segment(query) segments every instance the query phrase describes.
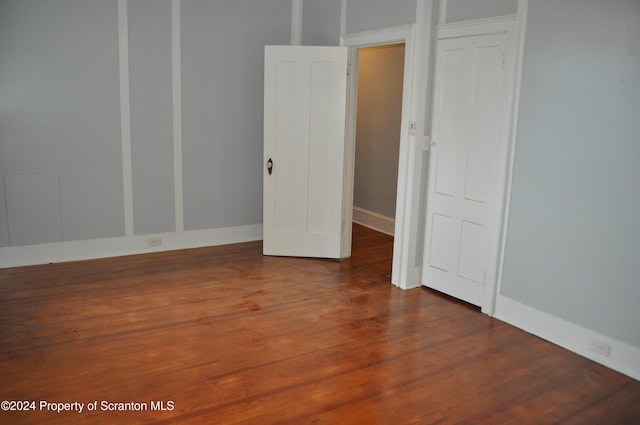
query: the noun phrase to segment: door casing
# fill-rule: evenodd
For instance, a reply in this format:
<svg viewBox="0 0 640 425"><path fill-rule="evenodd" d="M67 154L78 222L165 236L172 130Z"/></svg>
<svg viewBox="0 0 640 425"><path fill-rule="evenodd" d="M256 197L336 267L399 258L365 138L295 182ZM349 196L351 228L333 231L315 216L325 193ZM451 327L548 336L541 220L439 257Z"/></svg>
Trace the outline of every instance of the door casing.
<svg viewBox="0 0 640 425"><path fill-rule="evenodd" d="M417 285L408 283L406 276L406 268L403 263L407 261L408 253L406 233L411 220L411 209L407 197L407 192L420 182L412 182L408 185L402 177L409 175L408 169L413 158L409 154L411 146L415 146L415 135L409 135L409 123L414 120L411 114L416 111L412 106L413 97L412 93L415 50L415 25L406 25L375 31L347 35L343 37L342 45L351 48L350 57L350 78L348 82L345 158L345 177L343 223L348 224L352 223L353 205L353 189L355 162L355 145L356 137L358 49L362 48L402 43L405 45L405 51L400 140L400 155L397 192L392 273L391 280L394 285L407 289ZM351 251L351 228L347 225L343 234L343 257L348 257Z"/></svg>

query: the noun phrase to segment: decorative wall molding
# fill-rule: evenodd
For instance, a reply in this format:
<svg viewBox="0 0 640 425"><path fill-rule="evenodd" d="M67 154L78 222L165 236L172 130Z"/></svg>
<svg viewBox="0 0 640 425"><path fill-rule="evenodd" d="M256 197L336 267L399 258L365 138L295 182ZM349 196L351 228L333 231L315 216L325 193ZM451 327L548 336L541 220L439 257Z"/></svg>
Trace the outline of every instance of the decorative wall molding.
<svg viewBox="0 0 640 425"><path fill-rule="evenodd" d="M344 36L346 35L347 13L347 0L341 0L341 10L340 31L340 46L345 45L344 40Z"/></svg>
<svg viewBox="0 0 640 425"><path fill-rule="evenodd" d="M131 128L130 78L129 57L128 14L128 0L118 0L118 39L119 61L120 102L121 120L122 165L123 173L124 220L125 224L125 235L129 236L134 234L133 190L133 178Z"/></svg>
<svg viewBox="0 0 640 425"><path fill-rule="evenodd" d="M182 112L181 57L181 0L172 0L172 44L171 48L172 54L172 93L173 133L173 143L174 189L175 215L175 228L178 233L184 230L183 166L182 143Z"/></svg>
<svg viewBox="0 0 640 425"><path fill-rule="evenodd" d="M290 45L302 45L302 31L303 9L303 0L292 0L292 19L291 24Z"/></svg>
<svg viewBox="0 0 640 425"><path fill-rule="evenodd" d="M438 18L437 23L440 24L445 24L446 22L447 10L447 0L438 0Z"/></svg>

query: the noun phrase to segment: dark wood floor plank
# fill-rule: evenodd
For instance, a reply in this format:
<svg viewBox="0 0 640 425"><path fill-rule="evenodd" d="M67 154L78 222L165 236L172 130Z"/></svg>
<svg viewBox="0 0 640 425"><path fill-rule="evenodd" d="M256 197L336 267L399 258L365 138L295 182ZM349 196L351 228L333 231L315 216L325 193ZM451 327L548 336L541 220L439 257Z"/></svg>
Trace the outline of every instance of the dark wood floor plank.
<svg viewBox="0 0 640 425"><path fill-rule="evenodd" d="M125 423L244 424L465 424L640 423L640 383L482 314L475 308L425 288L403 291L390 285L392 238L355 225L353 258L343 261L263 257L260 242L125 257L0 270L0 400L95 401L128 402L173 401L176 409L169 411L53 413L49 412L0 412L0 423L25 424Z"/></svg>

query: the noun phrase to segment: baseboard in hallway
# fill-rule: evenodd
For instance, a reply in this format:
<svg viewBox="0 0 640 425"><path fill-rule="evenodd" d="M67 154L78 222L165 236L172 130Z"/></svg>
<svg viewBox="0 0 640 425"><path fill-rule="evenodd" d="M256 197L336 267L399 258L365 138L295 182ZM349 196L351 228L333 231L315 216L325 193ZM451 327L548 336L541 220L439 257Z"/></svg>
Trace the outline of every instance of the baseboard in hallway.
<svg viewBox="0 0 640 425"><path fill-rule="evenodd" d="M395 227L395 219L360 207L354 206L353 209L353 222L383 233L393 236Z"/></svg>

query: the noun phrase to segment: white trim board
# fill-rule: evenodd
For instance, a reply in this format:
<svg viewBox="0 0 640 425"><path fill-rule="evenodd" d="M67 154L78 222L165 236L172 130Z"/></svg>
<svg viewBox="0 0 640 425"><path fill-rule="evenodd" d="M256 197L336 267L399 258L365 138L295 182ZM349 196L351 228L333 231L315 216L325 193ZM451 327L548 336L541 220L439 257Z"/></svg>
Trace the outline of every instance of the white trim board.
<svg viewBox="0 0 640 425"><path fill-rule="evenodd" d="M354 206L353 209L353 222L383 233L393 236L394 235L395 219L360 207Z"/></svg>
<svg viewBox="0 0 640 425"><path fill-rule="evenodd" d="M437 25L437 37L439 40L449 38L455 38L468 36L505 33L512 30L517 20L517 15L506 15L504 16L457 22L446 24Z"/></svg>
<svg viewBox="0 0 640 425"><path fill-rule="evenodd" d="M184 228L183 162L182 137L182 87L181 83L182 79L181 72L181 0L172 0L172 13L171 17L172 33L171 44L172 60L172 112L173 134L173 156L174 178L174 198L175 220L175 231L182 232Z"/></svg>
<svg viewBox="0 0 640 425"><path fill-rule="evenodd" d="M303 0L292 0L292 16L290 36L290 45L302 45L302 31L303 9Z"/></svg>
<svg viewBox="0 0 640 425"><path fill-rule="evenodd" d="M129 236L134 234L133 190L133 182L131 130L130 97L129 51L128 22L128 0L118 0L117 6L118 16L118 38L119 60L119 78L121 125L122 163L123 173L123 198L125 230L125 235Z"/></svg>
<svg viewBox="0 0 640 425"><path fill-rule="evenodd" d="M155 252L213 246L261 240L263 235L262 224L249 225L225 228L196 230L156 234L61 242L23 246L0 247L0 268L24 266L82 260L140 254Z"/></svg>
<svg viewBox="0 0 640 425"><path fill-rule="evenodd" d="M447 10L447 0L438 0L438 17L437 22L440 26L440 24L445 24L446 22Z"/></svg>
<svg viewBox="0 0 640 425"><path fill-rule="evenodd" d="M613 339L569 322L516 301L500 294L497 299L495 317L500 320L510 324L530 333L603 365L640 381L640 348ZM591 341L596 341L610 345L611 349L608 357L590 349Z"/></svg>
<svg viewBox="0 0 640 425"><path fill-rule="evenodd" d="M427 105L431 103L431 83L433 79L433 68L432 64L435 35L433 27L433 21L437 6L434 0L416 0L416 21L414 29L413 56L411 83L411 120L416 122L415 136L410 135L408 150L403 154L408 156L406 170L403 170L403 182L399 181L398 190L404 185L406 189L403 204L397 202L395 211L401 211L406 219L404 226L396 225L395 237L401 236L402 245L398 244L403 253L398 255L398 262L403 265L402 275L398 276L402 288L407 289L421 286L421 273L422 263L419 245L423 245L424 230L419 234L421 226L419 222L423 220L424 204L422 193L426 183L423 178L424 174L428 169L428 161L423 162L423 144L424 136L430 134L430 124L428 120ZM396 261L396 246L394 242L394 261Z"/></svg>
<svg viewBox="0 0 640 425"><path fill-rule="evenodd" d="M347 7L347 0L341 0L341 9L340 30L340 44L341 46L345 45L344 40L344 36L346 35L346 31Z"/></svg>
<svg viewBox="0 0 640 425"><path fill-rule="evenodd" d="M509 224L510 210L516 147L517 143L520 103L522 77L524 60L524 52L528 14L528 0L518 0L518 7L515 32L517 33L516 64L515 77L513 95L511 101L513 106L512 125L510 130L509 141L510 146L507 161L507 178L504 189L505 193L504 199L502 227L500 245L500 251L498 255L498 265L496 273L496 279L495 296L491 298L485 310L486 314L493 315L495 311L495 303L501 292L507 241L507 237Z"/></svg>
<svg viewBox="0 0 640 425"><path fill-rule="evenodd" d="M408 24L399 26L348 34L343 35L343 46L350 47L360 48L399 43L406 43L412 36L414 24Z"/></svg>

